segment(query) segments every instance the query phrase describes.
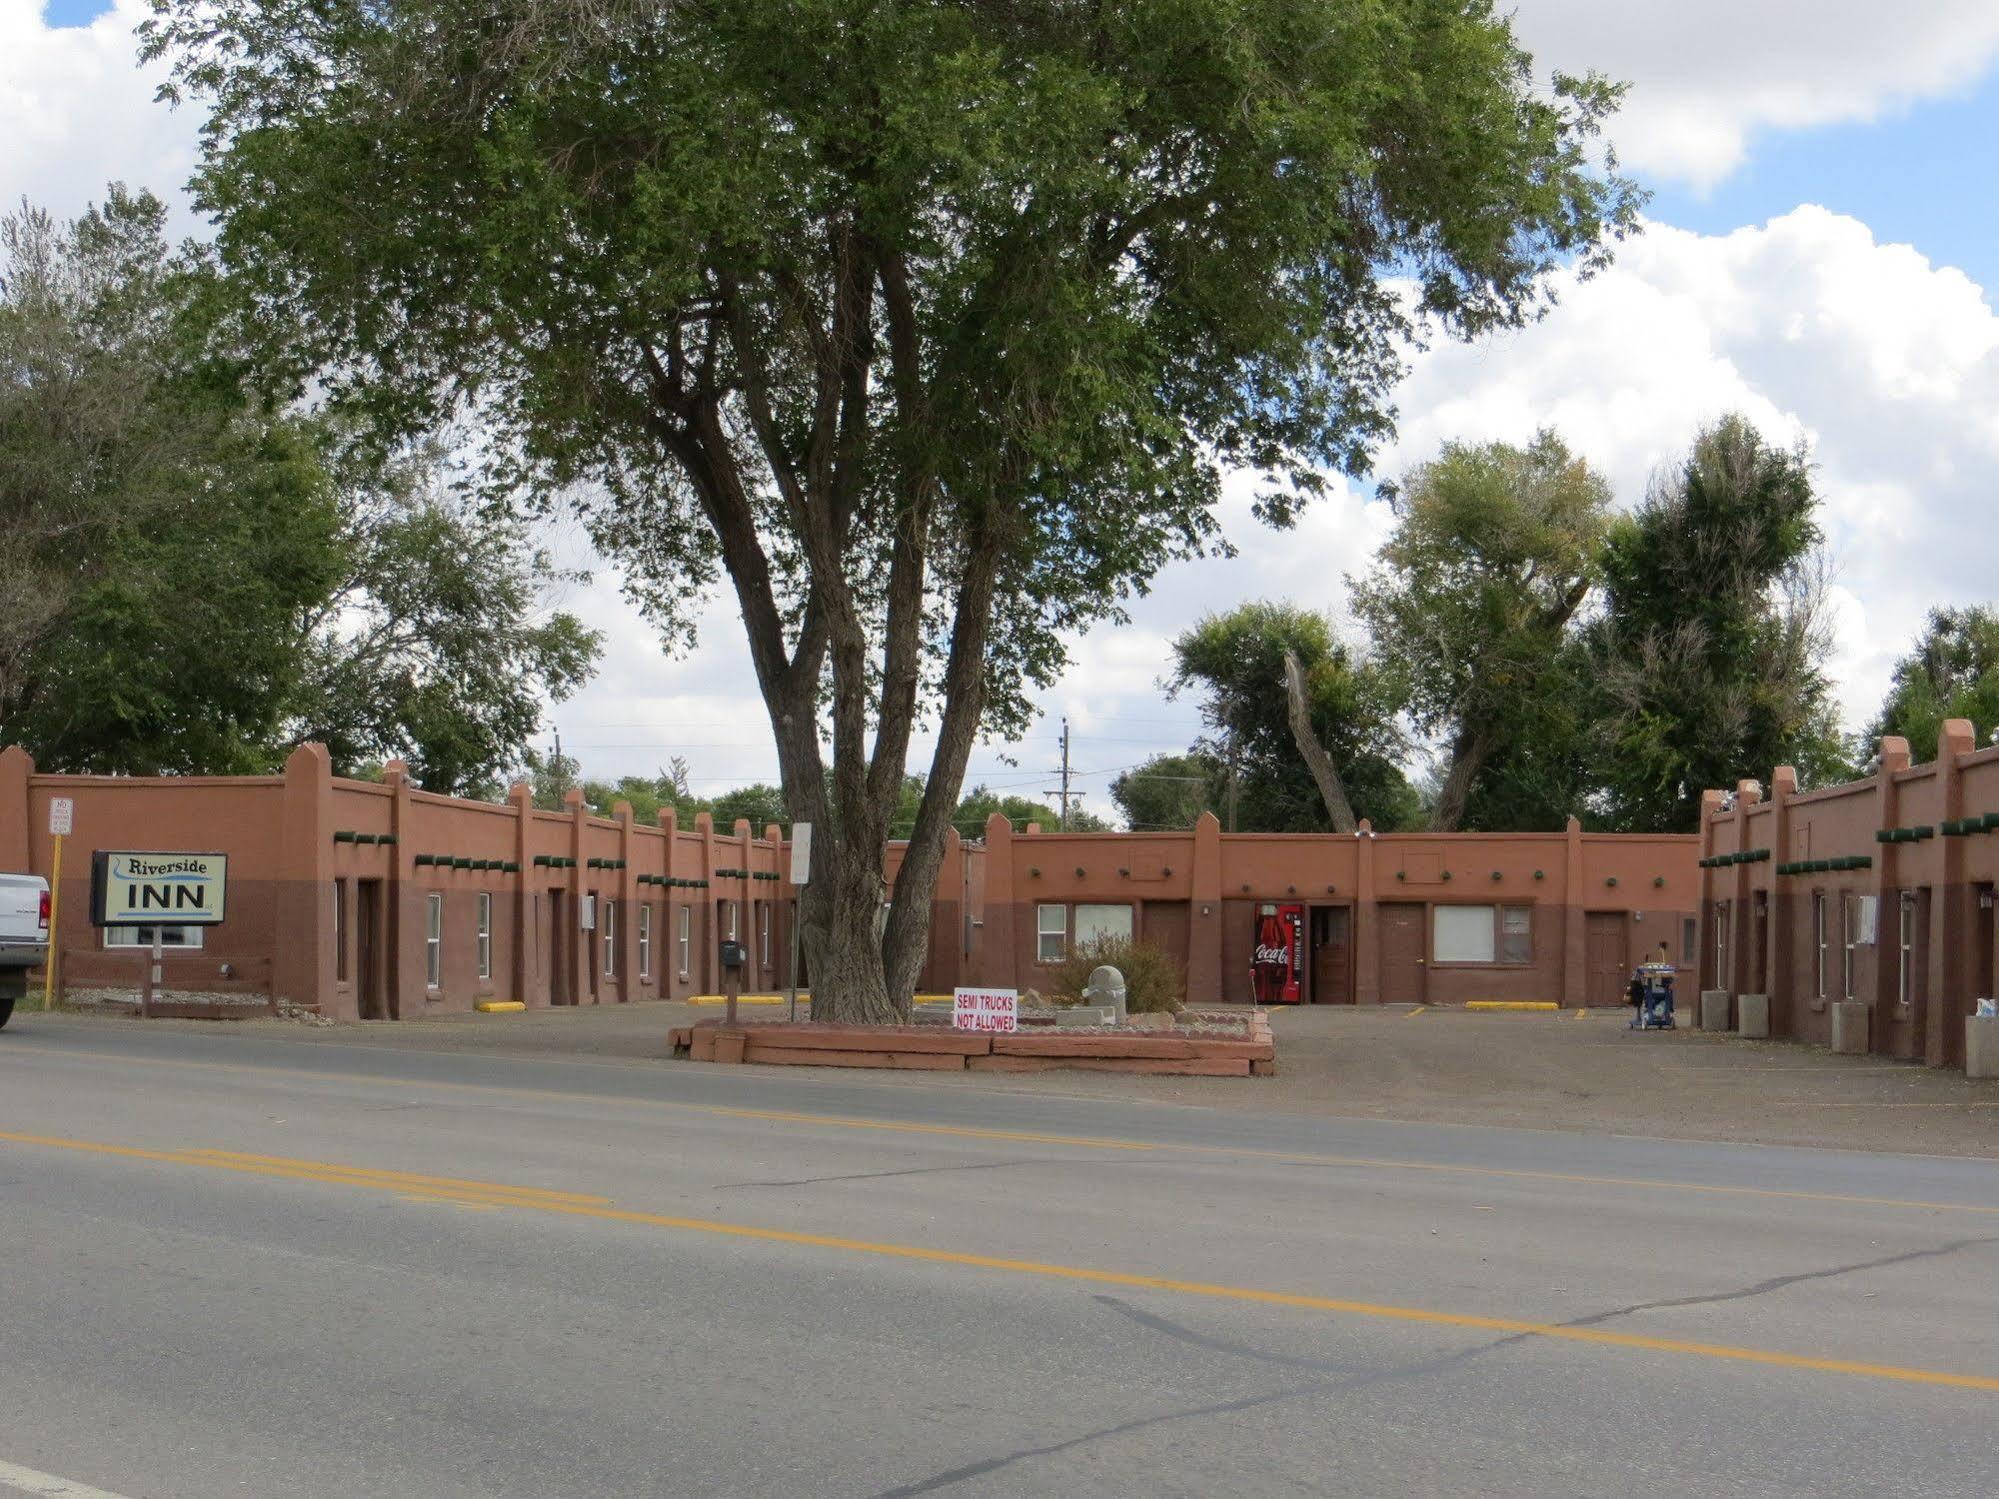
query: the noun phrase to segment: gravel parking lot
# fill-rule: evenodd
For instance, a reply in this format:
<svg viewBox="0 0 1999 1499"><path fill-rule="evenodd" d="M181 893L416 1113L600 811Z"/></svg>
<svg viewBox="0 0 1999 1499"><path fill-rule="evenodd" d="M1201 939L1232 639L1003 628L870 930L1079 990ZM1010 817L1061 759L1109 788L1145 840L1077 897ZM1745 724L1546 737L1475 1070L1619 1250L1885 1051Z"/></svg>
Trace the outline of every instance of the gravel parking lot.
<svg viewBox="0 0 1999 1499"><path fill-rule="evenodd" d="M1486 1014L1449 1010L1311 1008L1275 1012L1279 1075L1249 1080L1123 1076L1097 1073L945 1074L843 1073L888 1087L959 1087L1148 1100L1230 1109L1891 1151L1999 1157L1999 1084L1877 1058L1842 1057L1791 1043L1750 1041L1692 1031L1635 1033L1626 1028L1627 1011ZM326 1044L581 1058L622 1065L702 1066L667 1059L667 1029L718 1012L669 1002L313 1028L275 1020L233 1022L151 1021L213 1033L221 1046L237 1032ZM130 1019L57 1016L42 1024L131 1025ZM744 1014L776 1018L777 1009L754 1009Z"/></svg>

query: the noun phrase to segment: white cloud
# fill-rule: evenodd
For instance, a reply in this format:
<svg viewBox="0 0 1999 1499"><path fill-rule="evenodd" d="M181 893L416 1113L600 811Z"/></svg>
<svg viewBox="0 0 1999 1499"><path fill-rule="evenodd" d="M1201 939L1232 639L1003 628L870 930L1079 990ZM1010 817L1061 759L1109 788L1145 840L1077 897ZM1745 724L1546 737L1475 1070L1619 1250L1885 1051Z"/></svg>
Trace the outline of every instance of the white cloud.
<svg viewBox="0 0 1999 1499"><path fill-rule="evenodd" d="M1631 94L1609 132L1628 166L1705 187L1725 176L1742 161L1756 131L1871 120L1917 100L1966 89L1999 57L1999 5L1990 0L1705 0L1515 0L1516 31L1542 69L1597 70L1632 83Z"/></svg>
<svg viewBox="0 0 1999 1499"><path fill-rule="evenodd" d="M174 205L185 203L181 191L194 163L200 118L195 110L173 110L152 100L164 70L137 68L135 26L149 14L148 0L120 0L86 27L49 27L39 0L0 0L0 141L4 141L4 206L11 210L23 197L66 218L101 198L109 180L150 189ZM193 215L184 213L174 221L181 233L194 228Z"/></svg>

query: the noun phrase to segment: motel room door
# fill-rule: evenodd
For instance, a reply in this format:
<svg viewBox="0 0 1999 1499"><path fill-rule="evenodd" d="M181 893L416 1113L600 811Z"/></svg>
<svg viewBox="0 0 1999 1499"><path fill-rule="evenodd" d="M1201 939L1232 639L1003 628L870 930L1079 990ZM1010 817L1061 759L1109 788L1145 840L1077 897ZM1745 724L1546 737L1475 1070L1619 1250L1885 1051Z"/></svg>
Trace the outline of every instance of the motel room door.
<svg viewBox="0 0 1999 1499"><path fill-rule="evenodd" d="M1586 973L1585 1004L1591 1007L1616 1007L1626 1003L1630 969L1627 965L1626 934L1627 919L1620 912L1587 912L1586 917Z"/></svg>
<svg viewBox="0 0 1999 1499"><path fill-rule="evenodd" d="M1380 936L1380 1002L1384 1004L1420 1004L1425 1002L1426 906L1416 903L1384 903L1378 909Z"/></svg>
<svg viewBox="0 0 1999 1499"><path fill-rule="evenodd" d="M1308 912L1311 959L1309 1002L1316 1004L1353 1004L1352 973L1351 908L1344 906L1312 906Z"/></svg>

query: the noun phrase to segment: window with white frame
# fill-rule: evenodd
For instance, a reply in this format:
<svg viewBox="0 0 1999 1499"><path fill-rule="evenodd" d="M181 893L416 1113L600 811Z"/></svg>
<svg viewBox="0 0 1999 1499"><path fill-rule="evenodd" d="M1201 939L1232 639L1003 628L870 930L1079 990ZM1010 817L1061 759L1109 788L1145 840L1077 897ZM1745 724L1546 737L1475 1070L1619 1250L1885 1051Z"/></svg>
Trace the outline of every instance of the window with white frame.
<svg viewBox="0 0 1999 1499"><path fill-rule="evenodd" d="M723 941L739 941L737 903L733 900L723 900L721 909Z"/></svg>
<svg viewBox="0 0 1999 1499"><path fill-rule="evenodd" d="M154 944L155 927L151 926L107 927L103 929L103 944L106 949L151 948ZM204 928L200 926L169 925L157 927L162 950L199 949L203 946Z"/></svg>
<svg viewBox="0 0 1999 1499"><path fill-rule="evenodd" d="M441 952L443 921L443 893L433 892L427 895L426 940L426 986L433 989L441 988Z"/></svg>
<svg viewBox="0 0 1999 1499"><path fill-rule="evenodd" d="M638 911L638 950L639 974L642 980L652 978L651 941L651 904L640 904Z"/></svg>
<svg viewBox="0 0 1999 1499"><path fill-rule="evenodd" d="M488 892L479 892L477 899L477 921L476 944L478 978L483 981L491 980L492 974L492 895Z"/></svg>
<svg viewBox="0 0 1999 1499"><path fill-rule="evenodd" d="M1442 963L1490 963L1496 960L1496 909L1489 905L1440 905L1433 908L1433 960Z"/></svg>
<svg viewBox="0 0 1999 1499"><path fill-rule="evenodd" d="M679 908L678 935L678 976L683 979L689 977L691 970L691 906L683 903Z"/></svg>
<svg viewBox="0 0 1999 1499"><path fill-rule="evenodd" d="M1860 925L1860 910L1858 898L1848 892L1842 899L1842 996L1847 999L1855 998L1856 951L1859 945Z"/></svg>
<svg viewBox="0 0 1999 1499"><path fill-rule="evenodd" d="M1079 904L1074 909L1074 942L1079 949L1102 940L1130 941L1134 931L1133 906L1126 904Z"/></svg>
<svg viewBox="0 0 1999 1499"><path fill-rule="evenodd" d="M1812 924L1815 959L1815 996L1823 1000L1827 994L1829 934L1828 929L1826 897L1824 891L1815 891L1812 898Z"/></svg>
<svg viewBox="0 0 1999 1499"><path fill-rule="evenodd" d="M614 977L617 972L617 923L618 901L607 899L602 902L601 935L603 958L603 973L608 977Z"/></svg>
<svg viewBox="0 0 1999 1499"><path fill-rule="evenodd" d="M1726 902L1716 902L1713 913L1715 938L1714 949L1714 970L1710 985L1716 989L1728 987L1728 973L1729 923L1730 911Z"/></svg>
<svg viewBox="0 0 1999 1499"><path fill-rule="evenodd" d="M1061 962L1066 955L1068 908L1061 904L1042 904L1037 907L1037 932L1036 961L1043 963Z"/></svg>

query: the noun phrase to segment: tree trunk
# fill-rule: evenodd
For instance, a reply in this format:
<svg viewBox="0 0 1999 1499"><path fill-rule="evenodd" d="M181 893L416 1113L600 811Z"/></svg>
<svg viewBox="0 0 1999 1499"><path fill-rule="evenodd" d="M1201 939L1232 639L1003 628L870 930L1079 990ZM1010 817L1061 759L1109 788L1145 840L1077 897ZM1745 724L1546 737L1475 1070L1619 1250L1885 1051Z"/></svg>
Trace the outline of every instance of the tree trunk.
<svg viewBox="0 0 1999 1499"><path fill-rule="evenodd" d="M1357 825L1352 806L1331 757L1312 729L1302 667L1294 651L1285 652L1285 682L1290 724L1297 748L1316 781L1335 833L1353 833Z"/></svg>
<svg viewBox="0 0 1999 1499"><path fill-rule="evenodd" d="M815 826L812 878L800 901L800 938L810 976L812 1020L851 1024L892 1024L907 1019L906 1009L899 1009L890 995L882 957L887 888L882 871L882 850L878 844L835 837L821 842Z"/></svg>
<svg viewBox="0 0 1999 1499"><path fill-rule="evenodd" d="M1489 755L1490 747L1487 737L1471 729L1461 727L1453 739L1450 762L1432 812L1431 830L1441 832L1456 831L1461 825L1476 778Z"/></svg>

